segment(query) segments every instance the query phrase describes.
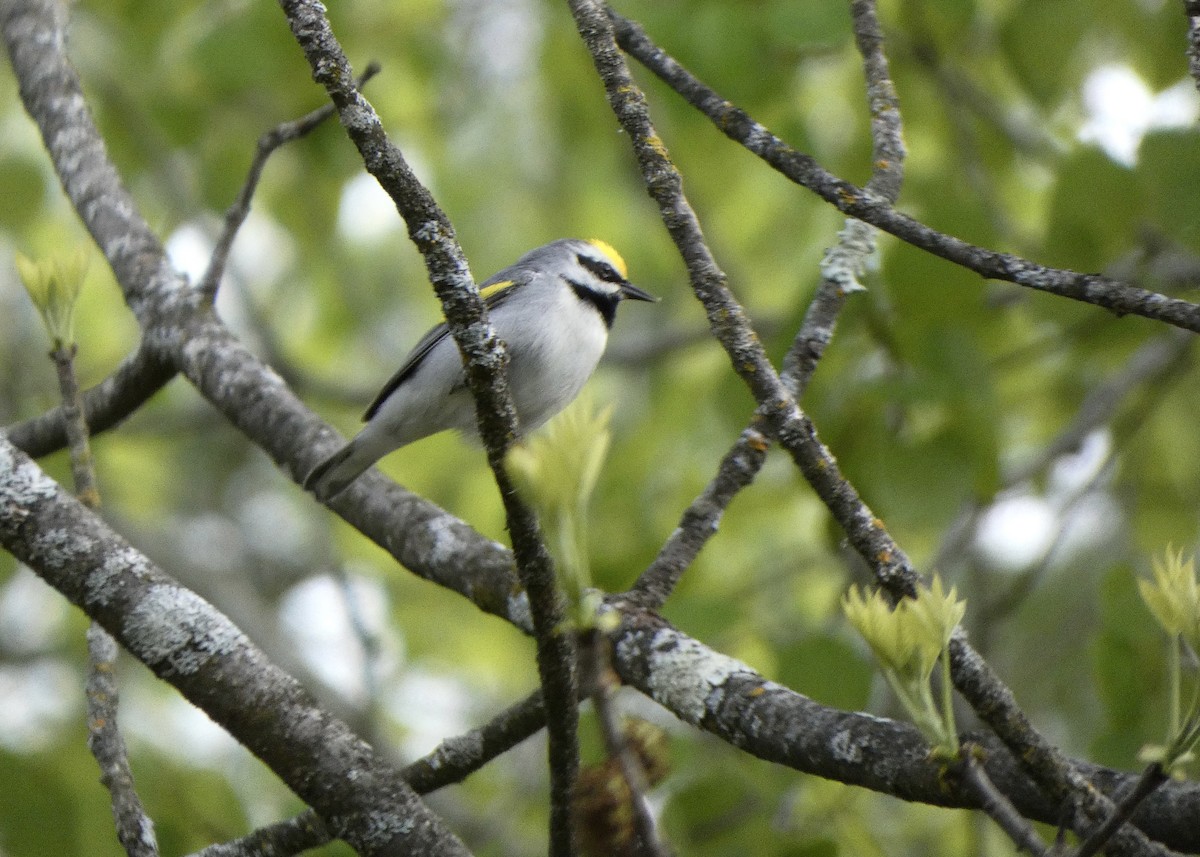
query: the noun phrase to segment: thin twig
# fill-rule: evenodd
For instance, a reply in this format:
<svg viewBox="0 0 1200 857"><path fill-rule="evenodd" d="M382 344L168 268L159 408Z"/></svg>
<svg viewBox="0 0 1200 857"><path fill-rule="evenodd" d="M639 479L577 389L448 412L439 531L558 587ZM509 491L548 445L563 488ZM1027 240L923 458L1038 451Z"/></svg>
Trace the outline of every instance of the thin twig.
<svg viewBox="0 0 1200 857"><path fill-rule="evenodd" d="M1062 802L1065 822L1074 831L1090 830L1103 819L1113 815L1113 803L1096 789L1067 757L1036 730L1017 703L1011 690L1005 686L986 661L967 642L965 632L959 627L951 639L949 649L955 687L980 718L1009 749L1035 781L1052 799ZM1118 830L1110 842L1114 854L1162 854L1164 849L1135 827Z"/></svg>
<svg viewBox="0 0 1200 857"><path fill-rule="evenodd" d="M747 427L722 459L715 476L685 510L679 524L663 545L653 562L638 578L627 596L640 606L652 609L660 608L667 600L685 571L689 568L710 537L715 534L725 510L736 495L744 488L751 484L765 461L770 442L757 428Z"/></svg>
<svg viewBox="0 0 1200 857"><path fill-rule="evenodd" d="M88 745L101 770L101 781L110 792L114 819L118 838L129 857L157 857L158 851L153 822L147 814L136 791L124 741L118 728L117 713L119 698L115 675L118 646L113 637L94 620L86 632L89 664L86 685Z"/></svg>
<svg viewBox="0 0 1200 857"><path fill-rule="evenodd" d="M644 857L666 857L670 852L662 841L647 800L647 794L650 787L643 767L630 745L623 728L613 698L614 690L620 683L610 663L609 642L605 634L595 628L585 633L580 646L581 658L587 665L586 675L581 680L581 685L592 699L606 751L610 759L615 760L626 789L633 818L633 829Z"/></svg>
<svg viewBox="0 0 1200 857"><path fill-rule="evenodd" d="M427 794L450 784L457 783L540 730L546 723L541 691L535 692L499 713L483 726L444 741L428 754L404 767L402 775L418 794ZM310 808L290 819L266 826L236 840L211 846L195 853L191 857L269 857L294 854L325 844L333 838L318 814Z"/></svg>
<svg viewBox="0 0 1200 857"><path fill-rule="evenodd" d="M212 845L193 853L190 857L292 857L330 842L333 838L324 822L313 809L307 809L292 818L259 828L247 835L231 841Z"/></svg>
<svg viewBox="0 0 1200 857"><path fill-rule="evenodd" d="M546 714L542 691L538 690L498 714L483 726L445 741L424 757L413 762L403 769L403 775L419 794L427 794L448 785L459 782L491 760L502 754L534 734L546 725Z"/></svg>
<svg viewBox="0 0 1200 857"><path fill-rule="evenodd" d="M198 291L210 302L215 299L227 262L230 251L240 228L250 212L251 202L268 159L282 145L306 135L336 113L333 104L325 104L300 118L281 123L260 136L247 176L237 197L226 212L221 233L215 245L206 270L197 286ZM360 88L380 71L379 63L371 62L355 84Z"/></svg>
<svg viewBox="0 0 1200 857"><path fill-rule="evenodd" d="M89 662L86 685L88 745L101 771L101 781L110 792L113 816L118 838L129 857L157 857L158 851L153 822L146 813L135 788L125 743L116 723L119 698L115 675L115 663L118 651L117 643L105 629L93 620L86 634ZM50 355L56 367L75 492L82 504L94 511L101 506L86 422L74 366L76 347L57 341Z"/></svg>
<svg viewBox="0 0 1200 857"><path fill-rule="evenodd" d="M821 167L812 157L792 147L706 85L649 40L635 24L614 17L622 47L704 115L726 136L748 149L786 177L813 192L845 214L868 223L930 253L989 278L1012 282L1024 287L1091 304L1117 313L1138 315L1200 333L1200 305L1141 288L1113 278L1045 266L1020 257L983 248L931 228L894 208L884 197L840 179Z"/></svg>
<svg viewBox="0 0 1200 857"><path fill-rule="evenodd" d="M1098 852L1110 841L1117 831L1133 814L1141 803L1170 778L1159 763L1151 763L1143 772L1141 776L1129 791L1117 803L1110 817L1081 843L1073 857L1091 857Z"/></svg>
<svg viewBox="0 0 1200 857"><path fill-rule="evenodd" d="M170 360L164 358L157 349L143 340L135 351L127 357L113 373L101 383L83 392L81 397L82 409L89 436L93 436L117 425L138 409L153 395L175 377L177 371ZM39 416L3 430L12 443L32 457L39 458L68 446L63 409L59 406Z"/></svg>
<svg viewBox="0 0 1200 857"><path fill-rule="evenodd" d="M1045 844L1037 834L1032 826L1017 810L1006 796L996 788L975 754L984 752L976 744L964 743L960 751L961 762L958 768L962 775L962 781L979 801L980 807L1008 836L1018 848L1038 857L1044 857L1048 852Z"/></svg>

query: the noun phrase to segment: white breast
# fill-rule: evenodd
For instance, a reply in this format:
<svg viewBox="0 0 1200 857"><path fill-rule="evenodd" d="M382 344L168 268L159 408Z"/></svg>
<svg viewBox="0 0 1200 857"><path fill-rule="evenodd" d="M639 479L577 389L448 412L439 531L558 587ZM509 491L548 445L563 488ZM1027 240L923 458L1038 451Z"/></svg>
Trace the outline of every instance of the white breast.
<svg viewBox="0 0 1200 857"><path fill-rule="evenodd" d="M607 327L594 308L581 302L569 289L555 288L546 290L545 298L523 308L521 323L515 325L508 305L502 305L491 315L497 332L510 346L509 382L522 433L530 432L568 405L578 394L595 369L607 343Z"/></svg>

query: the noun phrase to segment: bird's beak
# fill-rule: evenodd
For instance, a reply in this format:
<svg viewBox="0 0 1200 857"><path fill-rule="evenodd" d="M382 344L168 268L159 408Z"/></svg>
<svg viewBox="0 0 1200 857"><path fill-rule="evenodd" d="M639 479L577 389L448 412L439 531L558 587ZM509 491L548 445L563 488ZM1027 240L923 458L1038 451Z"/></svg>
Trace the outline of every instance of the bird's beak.
<svg viewBox="0 0 1200 857"><path fill-rule="evenodd" d="M624 299L631 299L650 302L658 302L659 298L637 287L630 283L626 282L621 285L619 291L620 296Z"/></svg>

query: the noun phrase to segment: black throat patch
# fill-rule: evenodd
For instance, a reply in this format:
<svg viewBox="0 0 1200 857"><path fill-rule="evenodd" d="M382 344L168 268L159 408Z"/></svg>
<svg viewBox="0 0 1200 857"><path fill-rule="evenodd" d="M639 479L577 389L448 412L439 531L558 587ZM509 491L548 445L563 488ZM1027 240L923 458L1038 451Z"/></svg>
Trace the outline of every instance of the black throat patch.
<svg viewBox="0 0 1200 857"><path fill-rule="evenodd" d="M578 282L568 278L567 281L578 298L582 301L595 307L605 322L606 326L611 329L614 322L616 310L621 299L619 291L611 294L602 294Z"/></svg>

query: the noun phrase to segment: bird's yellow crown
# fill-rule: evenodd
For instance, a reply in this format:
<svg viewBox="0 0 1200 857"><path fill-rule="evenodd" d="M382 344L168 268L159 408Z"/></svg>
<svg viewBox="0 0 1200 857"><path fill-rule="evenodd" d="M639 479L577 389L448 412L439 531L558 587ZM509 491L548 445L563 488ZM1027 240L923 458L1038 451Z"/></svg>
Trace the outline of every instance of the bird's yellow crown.
<svg viewBox="0 0 1200 857"><path fill-rule="evenodd" d="M627 279L628 275L628 270L626 262L620 254L612 245L605 241L600 239L588 239L588 243L592 245L607 257L622 277Z"/></svg>

